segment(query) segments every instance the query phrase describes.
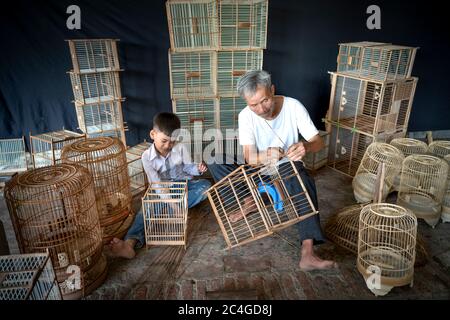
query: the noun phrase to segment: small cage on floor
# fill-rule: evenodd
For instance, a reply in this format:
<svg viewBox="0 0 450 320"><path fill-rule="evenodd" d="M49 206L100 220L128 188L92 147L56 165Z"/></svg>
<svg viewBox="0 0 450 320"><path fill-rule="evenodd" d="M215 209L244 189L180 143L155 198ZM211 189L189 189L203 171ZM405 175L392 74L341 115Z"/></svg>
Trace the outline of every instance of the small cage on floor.
<svg viewBox="0 0 450 320"><path fill-rule="evenodd" d="M393 146L385 143L375 142L368 147L360 164L357 172L352 182L355 199L360 203L370 202L374 197L376 186L377 174L381 164L385 164L385 175L384 180L379 183L382 188L382 199L385 199L394 183L395 178L401 173L402 165L404 158L403 153Z"/></svg>
<svg viewBox="0 0 450 320"><path fill-rule="evenodd" d="M151 184L142 199L142 203L144 224L146 244L147 246L154 245L182 245L186 247L187 235L187 225L188 203L187 182L160 181Z"/></svg>
<svg viewBox="0 0 450 320"><path fill-rule="evenodd" d="M62 300L61 294L50 257L48 253L40 253L16 255L0 256L0 300Z"/></svg>
<svg viewBox="0 0 450 320"><path fill-rule="evenodd" d="M117 39L75 39L73 40L67 40L68 42L71 55L74 72L79 73L103 72L106 71L119 71L120 69L117 47Z"/></svg>
<svg viewBox="0 0 450 320"><path fill-rule="evenodd" d="M213 51L191 52L169 52L170 86L172 98L180 98L193 97L198 98L213 97L217 94L215 70L217 63L217 52Z"/></svg>
<svg viewBox="0 0 450 320"><path fill-rule="evenodd" d="M443 158L447 155L450 154L450 141L446 140L438 140L431 142L428 147L428 149L429 153L438 157Z"/></svg>
<svg viewBox="0 0 450 320"><path fill-rule="evenodd" d="M357 268L364 278L369 289L377 296L382 296L386 294L394 287L408 285L412 286L413 283L417 228L417 218L409 210L397 205L385 203L379 203L366 205L360 213L358 247Z"/></svg>
<svg viewBox="0 0 450 320"><path fill-rule="evenodd" d="M126 154L128 166L128 173L130 178L130 182L131 192L133 197L138 195L145 191L148 187L148 179L143 167L142 160L142 155L150 146L149 142L145 141L135 146L127 149Z"/></svg>
<svg viewBox="0 0 450 320"><path fill-rule="evenodd" d="M441 217L443 222L450 222L450 154L449 154L445 156L444 157L445 162L446 161L449 166L447 181L447 187L442 203L442 212Z"/></svg>
<svg viewBox="0 0 450 320"><path fill-rule="evenodd" d="M31 170L13 177L5 186L5 197L13 224L19 247L21 253L35 253L49 251L61 291L65 299L79 299L99 285L106 274L106 262L102 254L102 235L95 200L93 178L87 169L81 166L62 163L57 165ZM76 266L80 278L78 285L71 282L70 273L76 271L69 266ZM104 264L103 269L98 270L94 267L98 264Z"/></svg>
<svg viewBox="0 0 450 320"><path fill-rule="evenodd" d="M230 51L218 51L217 56L217 91L220 96L237 96L237 83L240 77L250 70L261 70L263 63L263 50L232 50Z"/></svg>
<svg viewBox="0 0 450 320"><path fill-rule="evenodd" d="M219 40L218 16L216 0L170 0L166 2L166 7L171 49L177 52L185 51L217 49Z"/></svg>
<svg viewBox="0 0 450 320"><path fill-rule="evenodd" d="M407 131L410 114L418 79L416 78L411 78L399 81L380 82L375 80L366 80L356 77L335 73L331 73L332 77L332 88L330 100L328 116L327 120L340 126L359 131L370 135L387 134L392 134L401 131Z"/></svg>
<svg viewBox="0 0 450 320"><path fill-rule="evenodd" d="M387 43L363 41L364 42L342 43L339 44L339 51L337 59L337 72L345 74L359 73L361 67L364 48L372 46L383 45Z"/></svg>
<svg viewBox="0 0 450 320"><path fill-rule="evenodd" d="M88 73L81 73L69 72L74 96L75 105L99 103L122 99L120 83L119 72L110 72Z"/></svg>
<svg viewBox="0 0 450 320"><path fill-rule="evenodd" d="M430 226L434 227L438 222L441 216L442 203L446 187L448 171L448 164L442 159L433 156L425 155L410 155L404 160L402 168L399 191L397 199L397 204L409 209L419 218L424 219Z"/></svg>
<svg viewBox="0 0 450 320"><path fill-rule="evenodd" d="M314 153L310 152L306 153L302 160L304 162L305 168L309 169L310 170L316 170L326 165L328 161L329 145L330 136L328 132L320 130L319 134L322 138L324 142L324 148L319 151Z"/></svg>
<svg viewBox="0 0 450 320"><path fill-rule="evenodd" d="M25 147L24 137L16 139L0 139L0 175L5 174L12 174L18 172L27 171L27 161Z"/></svg>
<svg viewBox="0 0 450 320"><path fill-rule="evenodd" d="M283 160L273 165L258 167L243 165L218 182L207 191L209 199L224 237L229 248L245 244L272 234L277 231L317 214L316 210L294 163L289 161L285 162Z"/></svg>
<svg viewBox="0 0 450 320"><path fill-rule="evenodd" d="M37 135L30 135L31 152L34 168L53 165L61 163L61 149L65 146L74 142L86 139L86 135L66 130L62 130L58 131L50 132Z"/></svg>
<svg viewBox="0 0 450 320"><path fill-rule="evenodd" d="M89 138L84 141L78 141L63 148L62 153L62 157L63 163L79 164L87 168L94 178L94 183L95 195L100 224L103 229L103 241L107 244L113 237L122 238L125 234L132 222L133 218L131 205L132 197L130 187L130 181L126 156L126 149L122 142L117 138L105 137L99 138Z"/></svg>
<svg viewBox="0 0 450 320"><path fill-rule="evenodd" d="M219 13L220 43L221 49L266 49L268 9L268 0L222 0L218 2Z"/></svg>

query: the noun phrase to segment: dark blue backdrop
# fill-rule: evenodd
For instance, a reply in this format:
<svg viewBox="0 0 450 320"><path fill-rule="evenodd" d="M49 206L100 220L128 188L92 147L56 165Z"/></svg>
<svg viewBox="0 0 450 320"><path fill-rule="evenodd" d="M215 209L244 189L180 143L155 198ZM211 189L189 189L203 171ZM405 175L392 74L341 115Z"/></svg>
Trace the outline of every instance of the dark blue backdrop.
<svg viewBox="0 0 450 320"><path fill-rule="evenodd" d="M127 99L123 106L124 117L130 130L127 134L127 143L132 146L147 137L153 115L157 112L171 110L167 53L169 46L168 28L165 10L165 1L159 0L144 1L136 0L83 1L69 0L28 1L16 0L0 11L0 138L13 137L62 129L76 130L77 122L72 102L73 96L69 78L66 73L71 67L68 45L64 40L74 38L120 38L119 49L121 66L125 70L121 75L122 93ZM448 83L450 42L447 30L449 22L445 11L436 0L413 4L409 1L383 1L269 0L269 11L267 49L264 53L264 68L272 73L278 93L295 97L304 103L318 127L322 127L321 119L327 110L330 91L328 71L334 71L336 67L337 43L368 40L420 47L413 70L413 75L420 77L409 125L409 131L450 129L450 117L449 104L450 92ZM366 29L366 9L371 3L381 6L382 29L373 31ZM67 30L66 25L66 9L71 3L81 7L82 30Z"/></svg>

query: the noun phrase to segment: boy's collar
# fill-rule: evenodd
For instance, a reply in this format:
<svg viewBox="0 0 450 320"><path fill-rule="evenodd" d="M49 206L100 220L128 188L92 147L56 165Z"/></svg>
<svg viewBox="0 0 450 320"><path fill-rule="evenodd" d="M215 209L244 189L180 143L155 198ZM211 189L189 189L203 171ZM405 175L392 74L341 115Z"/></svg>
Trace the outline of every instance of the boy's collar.
<svg viewBox="0 0 450 320"><path fill-rule="evenodd" d="M152 160L157 157L167 158L173 153L178 151L176 149L177 145L178 144L175 144L171 151L168 153L166 157L162 156L159 151L158 151L153 143L150 148L150 160Z"/></svg>

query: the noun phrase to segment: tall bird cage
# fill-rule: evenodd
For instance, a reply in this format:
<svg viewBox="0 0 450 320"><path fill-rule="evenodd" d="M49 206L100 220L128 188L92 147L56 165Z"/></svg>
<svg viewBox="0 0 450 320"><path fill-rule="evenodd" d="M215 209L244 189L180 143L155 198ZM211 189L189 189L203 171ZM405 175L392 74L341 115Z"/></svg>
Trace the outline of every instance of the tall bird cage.
<svg viewBox="0 0 450 320"><path fill-rule="evenodd" d="M12 174L18 172L27 171L27 163L25 147L24 137L16 139L0 139L0 175L5 174Z"/></svg>
<svg viewBox="0 0 450 320"><path fill-rule="evenodd" d="M444 140L438 140L430 143L428 147L430 147L428 149L429 153L438 157L443 158L447 155L450 154L450 141Z"/></svg>
<svg viewBox="0 0 450 320"><path fill-rule="evenodd" d="M359 203L363 203L371 201L374 195L378 170L381 164L384 163L386 168L384 180L380 182L382 187L382 198L385 199L394 183L395 177L401 174L402 164L404 157L401 151L391 145L384 143L375 142L368 147L360 164L357 172L352 182L355 198Z"/></svg>
<svg viewBox="0 0 450 320"><path fill-rule="evenodd" d="M397 205L385 203L368 204L363 208L360 215L359 226L357 268L364 278L369 289L377 296L382 296L386 294L394 287L399 286L403 286L409 284L412 288L413 282L417 228L417 218L409 210Z"/></svg>
<svg viewBox="0 0 450 320"><path fill-rule="evenodd" d="M277 164L257 167L242 165L211 187L207 192L212 207L222 232L229 248L239 246L272 234L277 231L310 217L318 213L293 162L280 160Z"/></svg>
<svg viewBox="0 0 450 320"><path fill-rule="evenodd" d="M447 180L447 187L442 204L442 212L441 217L443 222L450 222L450 154L449 154L444 157L444 160L448 162L447 163L449 166L449 168Z"/></svg>
<svg viewBox="0 0 450 320"><path fill-rule="evenodd" d="M142 155L150 146L149 142L145 141L133 147L127 149L126 154L128 166L128 173L130 178L130 182L131 192L134 197L140 195L148 188L148 179L143 167L142 159Z"/></svg>
<svg viewBox="0 0 450 320"><path fill-rule="evenodd" d="M77 165L64 163L53 166L35 169L18 175L8 182L5 188L5 197L13 224L21 253L34 253L45 252L48 248L55 270L57 279L64 299L78 299L88 294L102 283L106 276L106 260L102 253L102 234L95 202L93 178L87 169Z"/></svg>
<svg viewBox="0 0 450 320"><path fill-rule="evenodd" d="M122 238L125 234L133 220L132 205L132 197L130 187L130 179L128 173L127 159L125 154L126 150L124 145L118 138L104 137L98 138L89 138L84 141L79 141L71 145L64 147L62 151L62 158L64 163L77 163L87 168L94 178L94 186L97 208L100 220L100 224L103 230L103 242L107 243L115 237Z"/></svg>
<svg viewBox="0 0 450 320"><path fill-rule="evenodd" d="M400 188L397 200L397 204L409 209L419 218L424 219L430 226L434 227L438 222L441 216L442 204L443 199L446 189L448 170L448 164L442 159L433 156L425 155L412 155L405 158L403 163L400 184Z"/></svg>
<svg viewBox="0 0 450 320"><path fill-rule="evenodd" d="M156 245L183 245L186 249L187 234L187 225L188 203L187 182L160 181L150 185L142 199L142 203L144 224L146 244L147 246Z"/></svg>
<svg viewBox="0 0 450 320"><path fill-rule="evenodd" d="M62 300L60 289L56 278L51 259L48 252L44 253L40 253L17 255L0 256L0 300Z"/></svg>
<svg viewBox="0 0 450 320"><path fill-rule="evenodd" d="M30 135L31 154L34 168L53 165L61 163L61 151L64 146L80 140L84 140L87 135L62 129L63 130L44 133L36 135Z"/></svg>

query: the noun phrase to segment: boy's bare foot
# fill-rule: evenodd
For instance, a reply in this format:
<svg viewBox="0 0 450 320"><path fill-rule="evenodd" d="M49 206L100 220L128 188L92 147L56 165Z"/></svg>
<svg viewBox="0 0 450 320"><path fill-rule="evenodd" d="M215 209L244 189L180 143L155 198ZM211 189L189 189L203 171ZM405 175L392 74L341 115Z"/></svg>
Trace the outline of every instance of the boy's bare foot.
<svg viewBox="0 0 450 320"><path fill-rule="evenodd" d="M135 256L134 246L136 242L136 240L132 239L122 240L117 238L113 238L110 243L110 244L107 245L109 255L113 257L120 257L130 259L134 258Z"/></svg>
<svg viewBox="0 0 450 320"><path fill-rule="evenodd" d="M244 217L244 215L247 215L253 212L257 211L257 207L252 197L248 197L244 200L244 204L242 207L242 211L239 209L229 214L229 220L234 223L238 221Z"/></svg>
<svg viewBox="0 0 450 320"><path fill-rule="evenodd" d="M316 256L312 254L308 255L305 255L305 256L301 258L299 265L300 269L303 271L320 270L324 270L329 269L338 268L338 264L334 261L328 260L323 260Z"/></svg>

